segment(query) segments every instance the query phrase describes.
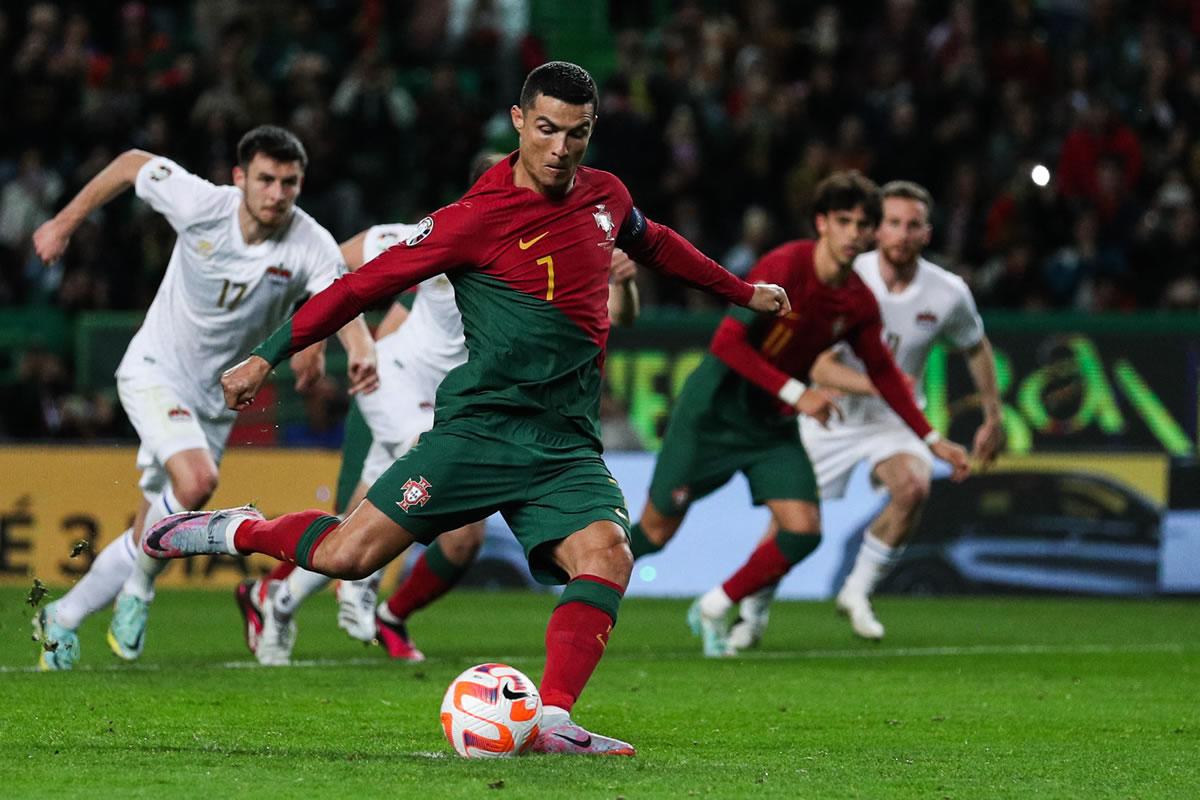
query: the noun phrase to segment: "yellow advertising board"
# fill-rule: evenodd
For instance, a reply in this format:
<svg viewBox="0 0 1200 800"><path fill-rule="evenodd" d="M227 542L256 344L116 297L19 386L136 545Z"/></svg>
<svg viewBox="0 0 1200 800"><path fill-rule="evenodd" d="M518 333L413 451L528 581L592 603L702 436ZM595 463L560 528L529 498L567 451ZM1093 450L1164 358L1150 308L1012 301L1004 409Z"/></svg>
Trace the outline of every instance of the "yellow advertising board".
<svg viewBox="0 0 1200 800"><path fill-rule="evenodd" d="M0 585L29 585L35 577L52 586L68 586L87 570L95 554L129 526L140 501L135 447L0 447ZM218 508L254 502L268 517L311 508L332 509L339 459L337 451L251 448L235 448L228 451L221 466L220 485L209 507ZM174 562L161 576L159 586L192 587L229 587L246 576L264 574L276 562L258 555L249 558L205 557ZM71 554L80 541L89 545L72 558Z"/></svg>

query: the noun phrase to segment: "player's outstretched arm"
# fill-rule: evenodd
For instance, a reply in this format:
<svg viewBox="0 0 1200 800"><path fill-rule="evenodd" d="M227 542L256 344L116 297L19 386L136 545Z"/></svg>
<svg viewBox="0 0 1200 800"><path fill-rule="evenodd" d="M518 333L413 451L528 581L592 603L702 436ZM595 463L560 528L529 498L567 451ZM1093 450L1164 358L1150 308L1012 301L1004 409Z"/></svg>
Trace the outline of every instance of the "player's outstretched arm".
<svg viewBox="0 0 1200 800"><path fill-rule="evenodd" d="M975 435L971 454L981 467L986 467L993 463L1004 443L1004 432L1002 423L1001 408L993 350L986 335L974 346L963 352L968 368L978 393L983 414L983 420Z"/></svg>
<svg viewBox="0 0 1200 800"><path fill-rule="evenodd" d="M347 354L347 374L349 381L349 391L351 395L368 394L376 390L379 385L376 354L373 339L361 313L340 329L337 335Z"/></svg>
<svg viewBox="0 0 1200 800"><path fill-rule="evenodd" d="M365 245L369 229L365 229L339 245L342 256L348 270L352 272L358 270L366 261ZM407 318L408 310L399 303L393 303L375 331L374 338L378 340L397 330Z"/></svg>
<svg viewBox="0 0 1200 800"><path fill-rule="evenodd" d="M53 218L44 223L34 232L33 241L35 250L44 263L51 264L60 259L67 248L71 236L86 217L126 189L133 185L142 166L153 158L152 154L132 148L118 156L86 184L68 204Z"/></svg>
<svg viewBox="0 0 1200 800"><path fill-rule="evenodd" d="M786 293L780 286L766 283L752 285L740 279L700 252L679 234L667 227L651 221L634 208L622 228L616 244L638 263L674 277L735 304L763 313L785 315L791 308Z"/></svg>

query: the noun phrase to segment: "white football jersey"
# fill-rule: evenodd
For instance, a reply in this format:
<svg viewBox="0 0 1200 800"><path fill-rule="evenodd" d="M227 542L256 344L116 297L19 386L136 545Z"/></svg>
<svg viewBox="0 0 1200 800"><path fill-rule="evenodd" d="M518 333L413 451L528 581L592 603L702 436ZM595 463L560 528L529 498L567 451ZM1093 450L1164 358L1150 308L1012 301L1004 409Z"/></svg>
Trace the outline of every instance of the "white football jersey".
<svg viewBox="0 0 1200 800"><path fill-rule="evenodd" d="M453 286L445 275L437 275L420 283L410 314L401 327L409 357L418 358L437 369L447 372L468 359L461 315L456 303ZM368 229L363 245L363 263L373 259L396 243L404 241L420 231L417 225L392 224L374 226Z"/></svg>
<svg viewBox="0 0 1200 800"><path fill-rule="evenodd" d="M215 418L235 414L226 408L219 381L221 373L244 358L288 317L299 299L328 287L346 268L334 237L298 207L289 225L274 237L253 245L245 244L237 216L244 195L236 186L217 186L192 174L167 158L157 157L144 164L136 176L135 193L166 218L178 234L167 269L147 314L117 369L118 377L160 373L200 414Z"/></svg>
<svg viewBox="0 0 1200 800"><path fill-rule="evenodd" d="M969 348L980 342L984 335L983 325L969 289L961 278L929 261L920 258L913 281L902 292L890 293L881 276L878 250L859 255L853 268L875 295L881 310L885 342L891 350L900 369L916 381L914 389L918 405L924 407L923 377L929 353L934 344L940 341L957 350ZM895 414L881 397L848 396L839 401L848 424L876 421ZM849 348L841 345L841 358L848 365L862 371L866 369Z"/></svg>

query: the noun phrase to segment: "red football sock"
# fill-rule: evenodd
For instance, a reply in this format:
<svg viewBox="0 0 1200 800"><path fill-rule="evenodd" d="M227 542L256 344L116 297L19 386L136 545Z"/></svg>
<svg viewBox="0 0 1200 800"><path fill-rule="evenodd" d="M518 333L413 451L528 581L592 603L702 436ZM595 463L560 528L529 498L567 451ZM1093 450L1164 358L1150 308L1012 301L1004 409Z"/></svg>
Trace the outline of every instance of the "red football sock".
<svg viewBox="0 0 1200 800"><path fill-rule="evenodd" d="M447 592L456 582L445 580L431 569L424 554L421 554L405 581L395 591L387 601L387 607L398 619L405 620L409 615L431 603Z"/></svg>
<svg viewBox="0 0 1200 800"><path fill-rule="evenodd" d="M317 509L284 515L272 520L246 520L239 525L234 536L234 546L241 553L258 552L308 568L311 555L323 540L341 521L337 518Z"/></svg>
<svg viewBox="0 0 1200 800"><path fill-rule="evenodd" d="M546 665L539 691L544 705L554 705L570 711L590 678L604 652L614 621L609 614L591 605L577 601L558 606L551 616L546 634Z"/></svg>
<svg viewBox="0 0 1200 800"><path fill-rule="evenodd" d="M786 575L792 565L777 544L774 537L759 545L753 552L745 564L734 573L722 586L729 599L735 603L763 588L777 582Z"/></svg>
<svg viewBox="0 0 1200 800"><path fill-rule="evenodd" d="M264 582L281 580L285 580L296 568L295 564L284 561L277 563L273 570L264 577Z"/></svg>

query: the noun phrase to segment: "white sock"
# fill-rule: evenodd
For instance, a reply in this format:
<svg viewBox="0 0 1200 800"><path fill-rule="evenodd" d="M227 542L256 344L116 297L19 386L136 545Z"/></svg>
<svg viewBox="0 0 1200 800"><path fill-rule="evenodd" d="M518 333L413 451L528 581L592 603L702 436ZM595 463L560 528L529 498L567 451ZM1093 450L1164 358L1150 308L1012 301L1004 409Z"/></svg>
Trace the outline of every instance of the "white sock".
<svg viewBox="0 0 1200 800"><path fill-rule="evenodd" d="M86 617L112 603L125 580L134 566L136 546L133 541L132 528L128 528L100 552L87 572L55 605L55 623L71 630L76 630Z"/></svg>
<svg viewBox="0 0 1200 800"><path fill-rule="evenodd" d="M285 616L291 616L303 601L326 586L330 580L327 576L301 568L297 568L289 574L275 594L274 599L274 605L277 612Z"/></svg>
<svg viewBox="0 0 1200 800"><path fill-rule="evenodd" d="M866 595L872 594L876 586L891 570L898 560L904 549L903 545L893 547L876 538L869 529L864 534L863 541L852 569L845 581L844 587Z"/></svg>
<svg viewBox="0 0 1200 800"><path fill-rule="evenodd" d="M718 585L707 592L700 598L700 610L706 616L712 618L723 618L732 607L733 603L722 587Z"/></svg>
<svg viewBox="0 0 1200 800"><path fill-rule="evenodd" d="M546 727L563 722L569 719L569 712L561 707L546 704L543 708L542 726Z"/></svg>
<svg viewBox="0 0 1200 800"><path fill-rule="evenodd" d="M136 596L148 603L153 600L155 592L154 583L158 575L164 571L170 562L151 558L139 549L135 566L122 588L123 592ZM165 490L151 501L143 525L143 535L155 524L171 514L186 510L175 497L172 487L169 483Z"/></svg>

